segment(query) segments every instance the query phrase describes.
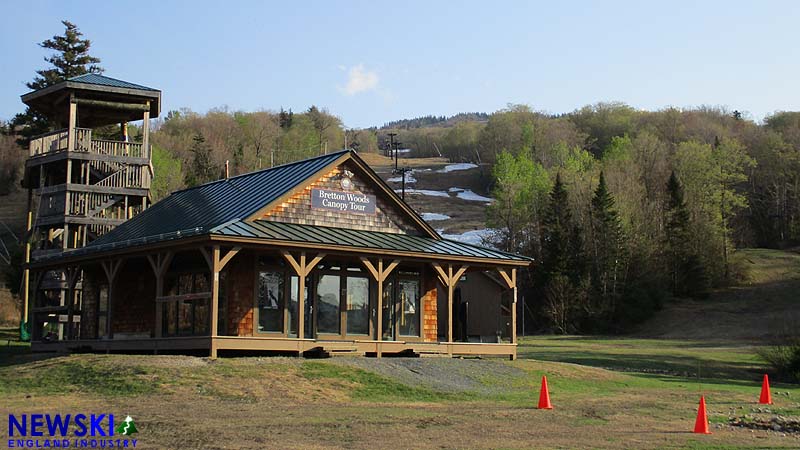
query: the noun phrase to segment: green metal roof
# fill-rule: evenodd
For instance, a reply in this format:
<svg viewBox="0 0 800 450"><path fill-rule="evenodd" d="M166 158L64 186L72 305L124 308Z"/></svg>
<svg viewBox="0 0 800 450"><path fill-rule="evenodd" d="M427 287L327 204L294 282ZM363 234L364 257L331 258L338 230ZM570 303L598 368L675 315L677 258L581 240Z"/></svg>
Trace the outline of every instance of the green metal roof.
<svg viewBox="0 0 800 450"><path fill-rule="evenodd" d="M79 83L115 87L121 88L153 91L157 91L159 90L140 85L94 73L86 74L70 78L67 81Z"/></svg>
<svg viewBox="0 0 800 450"><path fill-rule="evenodd" d="M234 220L209 230L210 234L216 236L263 239L264 241L291 242L365 249L387 252L412 252L444 257L463 257L526 262L533 261L529 258L522 256L460 242L443 239L439 240L428 237L371 231L307 225L259 220L248 222Z"/></svg>
<svg viewBox="0 0 800 450"><path fill-rule="evenodd" d="M258 239L268 243L305 243L310 245L350 247L386 252L413 253L458 258L475 258L523 263L528 263L529 258L469 244L442 239L434 232L425 237L419 236L265 221L244 221L265 207L352 151L344 150L338 152L217 181L175 192L84 247L37 261L42 262L93 254L151 244L202 236Z"/></svg>
<svg viewBox="0 0 800 450"><path fill-rule="evenodd" d="M266 205L290 191L296 186L348 152L344 150L330 154L216 181L175 192L91 243L85 248L89 249L110 245L119 247L169 238L173 235L181 236L205 234L211 229L234 219L243 219L250 216Z"/></svg>

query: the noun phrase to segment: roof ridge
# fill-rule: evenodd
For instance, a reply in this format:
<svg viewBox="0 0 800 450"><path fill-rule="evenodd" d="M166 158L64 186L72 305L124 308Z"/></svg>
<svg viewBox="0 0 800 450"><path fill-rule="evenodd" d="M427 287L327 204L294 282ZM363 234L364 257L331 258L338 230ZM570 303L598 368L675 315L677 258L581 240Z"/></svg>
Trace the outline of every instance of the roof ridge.
<svg viewBox="0 0 800 450"><path fill-rule="evenodd" d="M103 75L102 73L87 72L87 73L79 75L69 78L63 81L84 82L80 79L90 77L98 77L102 78L116 82L129 85L134 86L143 90L157 91L157 89L146 86L128 81ZM87 84L95 84L97 83L85 82Z"/></svg>
<svg viewBox="0 0 800 450"><path fill-rule="evenodd" d="M280 169L307 162L319 159L331 157L332 156L351 152L353 150L347 149L344 149L323 155L316 156L311 158L299 160L275 166L241 174L231 177L207 182L202 184L173 191L170 195L179 193L224 182L229 182L232 180L256 175L257 174L268 172L273 170Z"/></svg>

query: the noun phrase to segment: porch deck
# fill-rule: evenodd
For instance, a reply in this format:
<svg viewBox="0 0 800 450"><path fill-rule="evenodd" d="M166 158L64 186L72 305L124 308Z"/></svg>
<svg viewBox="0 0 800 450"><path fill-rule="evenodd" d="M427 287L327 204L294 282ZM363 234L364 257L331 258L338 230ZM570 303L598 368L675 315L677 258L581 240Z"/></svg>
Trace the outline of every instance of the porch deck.
<svg viewBox="0 0 800 450"><path fill-rule="evenodd" d="M427 342L365 340L337 341L316 339L228 336L191 336L186 337L90 340L80 340L49 342L36 341L32 343L32 351L37 352L63 352L78 351L101 352L152 352L211 351L212 347L221 352L252 351L291 353L301 354L315 352L331 355L342 354L366 356L382 354L387 355L406 354L410 356L487 356L516 358L517 344L507 343Z"/></svg>

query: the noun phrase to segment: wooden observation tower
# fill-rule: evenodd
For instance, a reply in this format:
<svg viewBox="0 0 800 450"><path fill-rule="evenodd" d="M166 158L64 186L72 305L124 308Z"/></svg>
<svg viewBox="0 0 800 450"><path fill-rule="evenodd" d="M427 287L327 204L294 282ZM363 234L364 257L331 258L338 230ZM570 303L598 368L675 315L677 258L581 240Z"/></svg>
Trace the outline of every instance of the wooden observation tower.
<svg viewBox="0 0 800 450"><path fill-rule="evenodd" d="M23 184L28 190L28 236L25 262L43 259L81 248L146 208L150 202L149 191L153 173L149 140L149 121L160 114L161 91L96 74L85 74L21 96L23 102L58 125L59 129L31 139ZM28 296L34 295L34 313L58 320L58 338L78 327L64 327L65 317L69 311L69 323L79 309L80 273L52 272L36 280L30 280L27 268L25 274L24 322L30 322ZM137 136L129 136L127 123L142 120ZM79 293L72 299L64 299L67 291ZM55 321L41 318L34 322L51 324ZM39 301L42 294L50 300Z"/></svg>

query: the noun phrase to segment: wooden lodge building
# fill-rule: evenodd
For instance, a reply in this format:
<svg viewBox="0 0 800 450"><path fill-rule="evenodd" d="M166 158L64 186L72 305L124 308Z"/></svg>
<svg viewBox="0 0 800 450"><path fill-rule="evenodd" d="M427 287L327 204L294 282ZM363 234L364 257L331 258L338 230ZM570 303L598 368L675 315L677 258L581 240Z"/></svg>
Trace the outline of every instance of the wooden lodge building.
<svg viewBox="0 0 800 450"><path fill-rule="evenodd" d="M442 238L353 151L346 150L180 190L151 206L128 174L110 192L93 186L115 169L150 167L146 124L143 139L135 151L122 144L95 143L78 127L136 120L132 113L158 115L159 91L106 85L112 82L94 77L88 91L73 81L56 90L67 108L65 140L31 154L26 171L27 186L40 198L51 192L96 192L117 196L88 209L95 214L77 221L69 214L72 200L40 202L60 211L45 226L29 217L29 229L42 229L30 257L30 317L33 351L206 352L211 355L240 352L395 354L498 355L516 358L516 271L532 263L528 258ZM74 165L75 157L95 162L97 156L109 164L102 173L89 163ZM43 169L36 161L61 157L58 167ZM82 118L76 106L101 109ZM96 222L114 226L107 230L92 230ZM121 148L111 157L101 148ZM47 177L64 185L56 189ZM150 172L138 178L149 183Z"/></svg>

